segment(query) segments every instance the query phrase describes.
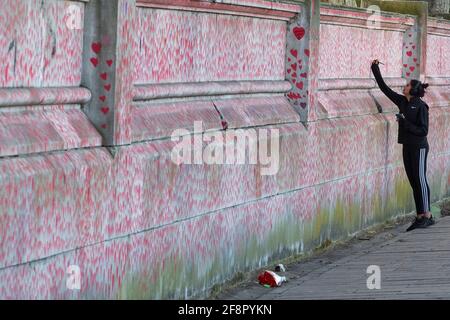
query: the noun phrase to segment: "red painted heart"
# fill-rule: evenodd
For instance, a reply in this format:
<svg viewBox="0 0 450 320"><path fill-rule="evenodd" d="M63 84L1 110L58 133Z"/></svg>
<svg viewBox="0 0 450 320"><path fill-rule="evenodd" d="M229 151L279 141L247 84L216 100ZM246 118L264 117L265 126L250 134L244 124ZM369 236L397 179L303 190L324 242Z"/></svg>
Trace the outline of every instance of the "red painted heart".
<svg viewBox="0 0 450 320"><path fill-rule="evenodd" d="M303 102L301 103L300 104L300 105L303 109L306 108L307 104Z"/></svg>
<svg viewBox="0 0 450 320"><path fill-rule="evenodd" d="M291 73L291 69L287 69L287 73L290 74Z"/></svg>
<svg viewBox="0 0 450 320"><path fill-rule="evenodd" d="M101 43L97 43L93 42L91 47L93 51L97 54L99 54L102 48L102 47Z"/></svg>
<svg viewBox="0 0 450 320"><path fill-rule="evenodd" d="M295 73L293 73L292 76L293 78L297 78L297 74Z"/></svg>
<svg viewBox="0 0 450 320"><path fill-rule="evenodd" d="M90 60L93 66L96 67L97 67L99 62L97 58L91 58Z"/></svg>
<svg viewBox="0 0 450 320"><path fill-rule="evenodd" d="M304 50L305 55L309 57L310 55L310 51L307 49Z"/></svg>
<svg viewBox="0 0 450 320"><path fill-rule="evenodd" d="M417 62L417 58L414 58L413 61L416 62Z"/></svg>
<svg viewBox="0 0 450 320"><path fill-rule="evenodd" d="M304 37L305 33L305 29L302 27L295 27L293 30L293 32L295 36L298 40L300 40Z"/></svg>
<svg viewBox="0 0 450 320"><path fill-rule="evenodd" d="M226 121L222 121L221 123L224 130L226 130L228 127L228 123Z"/></svg>
<svg viewBox="0 0 450 320"><path fill-rule="evenodd" d="M291 99L296 100L294 99L299 99L301 97L300 94L294 93L295 92L290 92L287 96Z"/></svg>
<svg viewBox="0 0 450 320"><path fill-rule="evenodd" d="M107 107L103 107L102 109L101 107L101 112L106 115L109 111L110 109Z"/></svg>
<svg viewBox="0 0 450 320"><path fill-rule="evenodd" d="M299 77L307 78L307 73L303 73L299 75L301 76Z"/></svg>
<svg viewBox="0 0 450 320"><path fill-rule="evenodd" d="M113 60L107 60L106 63L109 64L107 65L111 67L113 63Z"/></svg>
<svg viewBox="0 0 450 320"><path fill-rule="evenodd" d="M100 74L101 79L106 80L107 80L107 73L104 73Z"/></svg>
<svg viewBox="0 0 450 320"><path fill-rule="evenodd" d="M100 96L99 99L103 102L105 102L106 98L106 96Z"/></svg>
<svg viewBox="0 0 450 320"><path fill-rule="evenodd" d="M405 53L409 56L412 56L412 51L409 51Z"/></svg>
<svg viewBox="0 0 450 320"><path fill-rule="evenodd" d="M403 64L403 65L406 69L407 65L407 64Z"/></svg>
<svg viewBox="0 0 450 320"><path fill-rule="evenodd" d="M408 76L409 78L410 74L409 71L408 73L407 71L406 76Z"/></svg>
<svg viewBox="0 0 450 320"><path fill-rule="evenodd" d="M292 59L288 58L288 62L291 62L291 60Z"/></svg>
<svg viewBox="0 0 450 320"><path fill-rule="evenodd" d="M111 84L106 85L104 86L105 90L110 91L111 89Z"/></svg>
<svg viewBox="0 0 450 320"><path fill-rule="evenodd" d="M413 44L412 49L415 49L417 47L414 45Z"/></svg>
<svg viewBox="0 0 450 320"><path fill-rule="evenodd" d="M412 66L409 68L412 73L415 69L415 68L416 67Z"/></svg>
<svg viewBox="0 0 450 320"><path fill-rule="evenodd" d="M298 51L294 49L293 49L289 52L293 55L291 56L294 56L296 59L298 55Z"/></svg>
<svg viewBox="0 0 450 320"><path fill-rule="evenodd" d="M291 64L291 68L295 71L297 68L297 63L293 63L295 64Z"/></svg>
<svg viewBox="0 0 450 320"><path fill-rule="evenodd" d="M301 90L303 89L303 82L298 82L296 85L297 88Z"/></svg>

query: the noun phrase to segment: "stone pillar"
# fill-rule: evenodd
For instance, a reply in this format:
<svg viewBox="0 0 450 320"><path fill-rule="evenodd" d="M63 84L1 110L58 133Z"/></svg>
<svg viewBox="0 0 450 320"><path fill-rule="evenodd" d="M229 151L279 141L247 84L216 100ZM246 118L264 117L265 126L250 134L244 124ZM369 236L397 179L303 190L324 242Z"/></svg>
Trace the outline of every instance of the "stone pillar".
<svg viewBox="0 0 450 320"><path fill-rule="evenodd" d="M319 65L318 67L319 51L320 21L320 0L311 0L301 4L301 10L297 17L288 25L286 59L286 79L292 83L292 89L288 92L287 96L293 107L300 115L301 121L304 122L316 120L316 114L318 79Z"/></svg>
<svg viewBox="0 0 450 320"><path fill-rule="evenodd" d="M91 90L92 96L91 102L83 106L83 110L103 137L103 145L110 146L120 143L131 122L131 105L133 97L133 69L132 65L134 41L132 23L136 18L136 5L135 0L91 0L86 4L85 13L82 81L81 85Z"/></svg>

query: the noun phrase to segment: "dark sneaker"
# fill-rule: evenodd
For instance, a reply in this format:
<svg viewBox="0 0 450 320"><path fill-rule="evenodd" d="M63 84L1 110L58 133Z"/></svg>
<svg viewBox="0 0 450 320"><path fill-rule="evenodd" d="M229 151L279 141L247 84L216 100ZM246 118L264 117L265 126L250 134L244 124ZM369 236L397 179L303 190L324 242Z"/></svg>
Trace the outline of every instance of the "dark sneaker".
<svg viewBox="0 0 450 320"><path fill-rule="evenodd" d="M430 218L425 218L429 221L427 221L429 227L430 226L435 224L435 221L432 215Z"/></svg>
<svg viewBox="0 0 450 320"><path fill-rule="evenodd" d="M407 228L407 232L417 228L427 228L427 227L432 225L435 224L435 221L433 217L432 216L429 218L424 217L418 218L416 217L412 224Z"/></svg>
<svg viewBox="0 0 450 320"><path fill-rule="evenodd" d="M408 232L417 228L422 227L422 228L425 227L425 220L422 216L421 218L416 217L412 223L407 229L406 231Z"/></svg>

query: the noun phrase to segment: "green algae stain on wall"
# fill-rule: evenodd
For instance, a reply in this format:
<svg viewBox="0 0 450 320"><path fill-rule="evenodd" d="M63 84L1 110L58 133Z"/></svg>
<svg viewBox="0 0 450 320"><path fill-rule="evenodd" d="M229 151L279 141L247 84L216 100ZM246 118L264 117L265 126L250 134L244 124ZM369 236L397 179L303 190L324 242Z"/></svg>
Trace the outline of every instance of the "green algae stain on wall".
<svg viewBox="0 0 450 320"><path fill-rule="evenodd" d="M274 262L295 255L309 253L316 249L326 246L332 241L341 240L346 238L365 227L384 222L393 217L413 211L414 205L412 190L407 180L402 174L394 179L393 186L388 188L389 193L375 192L366 199L363 213L361 199L346 195L338 196L333 200L322 203L315 209L310 219L302 218L287 210L277 213L277 217L263 234L248 233L246 228L239 229L242 234L232 235L239 240L233 245L226 247L226 243L216 248L211 248L210 252L204 257L196 258L191 254L173 253L164 263L164 267L158 266L140 266L138 270L131 272L118 294L119 299L179 299L208 296L214 286L231 280L237 274L261 268ZM186 250L195 250L195 244ZM437 186L440 181L433 181Z"/></svg>
<svg viewBox="0 0 450 320"><path fill-rule="evenodd" d="M391 217L400 214L405 214L413 211L415 207L413 197L413 192L407 179L405 178L397 178L394 183L393 194L388 194L387 197L386 206L385 210L381 211L378 217L376 217L376 222L380 223L385 221Z"/></svg>

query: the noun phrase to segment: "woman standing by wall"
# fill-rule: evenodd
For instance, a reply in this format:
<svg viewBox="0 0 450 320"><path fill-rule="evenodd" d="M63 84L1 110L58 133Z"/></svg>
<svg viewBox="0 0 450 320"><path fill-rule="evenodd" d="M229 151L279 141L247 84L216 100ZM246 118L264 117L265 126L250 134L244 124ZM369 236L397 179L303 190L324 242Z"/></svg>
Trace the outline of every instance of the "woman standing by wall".
<svg viewBox="0 0 450 320"><path fill-rule="evenodd" d="M429 106L421 99L424 95L428 84L424 84L417 80L411 80L403 89L403 95L398 94L389 88L385 83L381 75L379 68L379 62L377 59L372 61L371 68L380 89L391 101L397 105L400 111L396 116L399 124L398 135L398 143L403 145L403 162L407 176L413 191L417 215L414 221L407 230L408 231L418 228L425 228L435 223L430 211L430 189L426 178L427 158L429 150L429 146L427 138L429 118L428 114Z"/></svg>

